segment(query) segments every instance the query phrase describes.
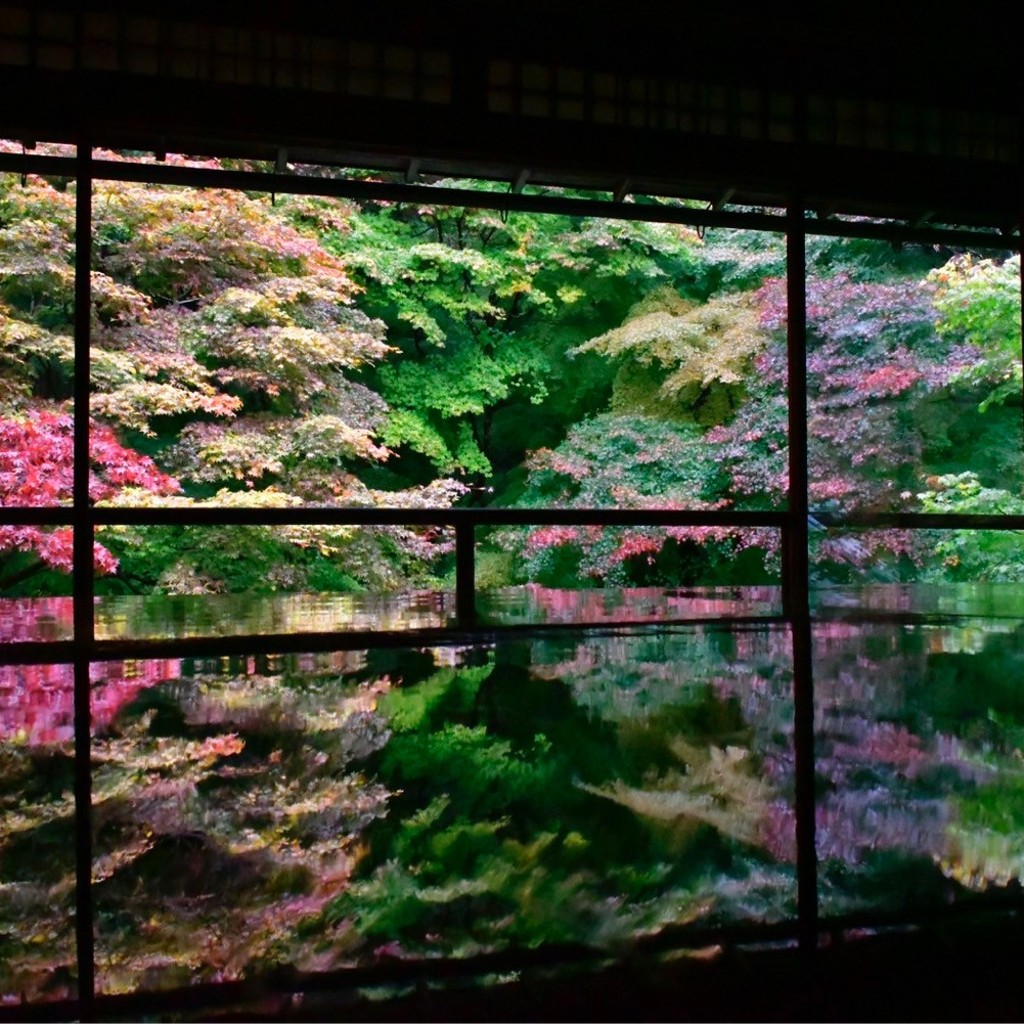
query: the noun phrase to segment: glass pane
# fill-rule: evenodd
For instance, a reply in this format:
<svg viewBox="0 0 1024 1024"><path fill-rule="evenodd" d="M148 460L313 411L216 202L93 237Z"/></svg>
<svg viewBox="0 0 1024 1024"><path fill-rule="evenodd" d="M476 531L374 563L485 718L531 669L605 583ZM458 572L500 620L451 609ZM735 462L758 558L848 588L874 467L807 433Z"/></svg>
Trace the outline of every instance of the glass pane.
<svg viewBox="0 0 1024 1024"><path fill-rule="evenodd" d="M158 527L107 527L98 534L117 561L114 573L97 579L96 636L107 639L350 630L399 630L452 625L454 615L452 531L435 527L183 526Z"/></svg>
<svg viewBox="0 0 1024 1024"><path fill-rule="evenodd" d="M0 235L0 507L45 507L70 504L73 472L73 361L75 185L67 179L26 175L0 174L0 203L4 212ZM0 526L0 578L6 556L17 547L8 527ZM38 544L28 548L45 561L46 555Z"/></svg>
<svg viewBox="0 0 1024 1024"><path fill-rule="evenodd" d="M77 995L77 966L74 928L75 896L74 752L73 747L73 670L71 665L0 666L0 924L4 936L0 951L0 1005L69 998Z"/></svg>
<svg viewBox="0 0 1024 1024"><path fill-rule="evenodd" d="M574 623L629 622L781 614L780 531L768 528L544 526L532 528L499 528L478 531L481 538L476 555L478 610L485 621L500 623Z"/></svg>
<svg viewBox="0 0 1024 1024"><path fill-rule="evenodd" d="M765 282L784 270L779 236L719 231L704 238L680 226L521 214L372 201L361 202L99 181L95 201L93 412L131 450L155 463L109 500L122 505L180 502L265 507L298 504L399 507L463 504L770 508L781 504L785 483L784 292Z"/></svg>
<svg viewBox="0 0 1024 1024"><path fill-rule="evenodd" d="M359 379L365 368L388 355L384 325L365 315L356 299L358 290L340 259L329 251L321 235L347 228L350 204L321 200L284 201L276 207L270 195L103 181L95 185L93 212L95 237L92 411L144 463L134 479L107 499L118 505L159 504L171 498L180 503L277 507L308 503L370 505L388 503L362 479L390 454L379 438L385 407L379 395ZM394 503L447 504L451 499L444 486L422 488L418 483L395 496Z"/></svg>
<svg viewBox="0 0 1024 1024"><path fill-rule="evenodd" d="M606 947L673 925L790 920L795 915L791 679L788 631L768 627L734 631L697 628L455 649L370 651L345 655L106 663L94 671L94 801L98 980L102 992L119 992L234 978L280 967L323 970L394 956L425 958L568 940Z"/></svg>
<svg viewBox="0 0 1024 1024"><path fill-rule="evenodd" d="M807 243L808 378L810 497L812 510L822 513L901 511L940 513L1019 513L1024 510L1021 420L1021 304L1020 257L1009 252L956 253L939 246L904 245L897 251L882 242L812 238Z"/></svg>
<svg viewBox="0 0 1024 1024"><path fill-rule="evenodd" d="M827 528L812 518L810 549L812 591L824 605L843 600L851 606L889 604L895 609L919 605L924 610L937 610L940 604L952 608L986 593L1003 594L999 601L1013 601L1024 578L1024 532L1013 530L960 529L956 530L856 529ZM891 596L898 593L906 595L900 599Z"/></svg>
<svg viewBox="0 0 1024 1024"><path fill-rule="evenodd" d="M351 921L364 953L418 956L461 954L548 942L581 942L601 947L672 926L787 920L795 914L790 679L786 630L736 631L690 628L673 632L567 637L479 652L465 668L446 669L383 696L379 704L393 734L379 761L380 778L397 790L388 817L370 825L367 858L335 906L341 919Z"/></svg>
<svg viewBox="0 0 1024 1024"><path fill-rule="evenodd" d="M628 225L592 220L569 224L563 218L525 219L516 228L532 237L544 229L554 266L573 273L553 294L562 304L563 351L551 348L555 333L549 326L536 342L548 348L551 374L536 409L509 410L519 420L494 437L515 439L514 430L530 432L528 445L512 449L500 462L524 468L509 480L516 488L503 499L500 485L493 501L498 504L567 507L774 509L784 505L786 460L785 293L776 277L784 273L785 253L781 236L755 232L711 230L701 242L689 229L668 225Z"/></svg>
<svg viewBox="0 0 1024 1024"><path fill-rule="evenodd" d="M967 900L1018 894L1024 868L1021 753L1024 742L1024 691L1020 686L1024 656L1020 619L989 617L989 609L967 607L963 615L944 611L922 624L905 625L847 621L820 623L814 631L818 786L817 831L821 908L827 916L861 909L906 912L937 909Z"/></svg>

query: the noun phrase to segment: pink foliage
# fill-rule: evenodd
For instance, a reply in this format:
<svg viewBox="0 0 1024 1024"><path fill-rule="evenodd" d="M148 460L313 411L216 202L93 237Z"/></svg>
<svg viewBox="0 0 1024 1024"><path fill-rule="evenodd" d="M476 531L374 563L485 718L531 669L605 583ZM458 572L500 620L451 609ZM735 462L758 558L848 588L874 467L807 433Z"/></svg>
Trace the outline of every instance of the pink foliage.
<svg viewBox="0 0 1024 1024"><path fill-rule="evenodd" d="M74 423L72 415L42 410L33 410L16 419L0 419L0 506L50 507L70 502L73 488L74 460ZM121 488L136 487L160 494L176 493L181 488L175 479L161 472L150 458L121 445L111 428L94 422L91 426L90 449L90 497L94 502L109 499Z"/></svg>
<svg viewBox="0 0 1024 1024"><path fill-rule="evenodd" d="M695 590L652 587L574 589L546 587L530 583L523 588L528 599L529 619L550 623L595 624L621 622L650 622L713 618L735 615L751 614L753 609L767 609L778 605L778 589L770 586L732 587L719 590L703 587ZM573 665L562 663L557 666L559 673L573 675Z"/></svg>
<svg viewBox="0 0 1024 1024"><path fill-rule="evenodd" d="M653 564L654 558L662 548L662 539L649 535L627 533L623 538L617 549L610 556L612 562L621 562L633 557L646 557L648 564Z"/></svg>
<svg viewBox="0 0 1024 1024"><path fill-rule="evenodd" d="M34 410L17 419L0 419L0 506L44 508L71 504L74 484L74 422L71 415L44 410ZM124 488L140 488L156 494L170 494L181 490L178 481L160 471L151 459L121 445L110 427L92 423L90 439L90 498L94 501L108 500ZM72 529L68 528L49 529L32 525L0 526L0 551L33 551L43 564L58 571L71 572L73 557ZM116 571L118 561L98 542L94 547L94 564L97 573L106 574Z"/></svg>
<svg viewBox="0 0 1024 1024"><path fill-rule="evenodd" d="M870 371L861 377L854 385L856 390L865 396L884 398L896 397L908 390L923 379L924 375L914 367L906 365L886 365Z"/></svg>
<svg viewBox="0 0 1024 1024"><path fill-rule="evenodd" d="M527 539L527 551L532 554L544 549L580 542L581 532L578 527L552 525L554 526L545 526L531 531Z"/></svg>
<svg viewBox="0 0 1024 1024"><path fill-rule="evenodd" d="M834 743L831 756L841 761L847 760L858 763L866 761L889 765L912 777L914 773L931 762L932 758L921 748L921 740L904 727L885 722L870 723L856 745L840 742Z"/></svg>

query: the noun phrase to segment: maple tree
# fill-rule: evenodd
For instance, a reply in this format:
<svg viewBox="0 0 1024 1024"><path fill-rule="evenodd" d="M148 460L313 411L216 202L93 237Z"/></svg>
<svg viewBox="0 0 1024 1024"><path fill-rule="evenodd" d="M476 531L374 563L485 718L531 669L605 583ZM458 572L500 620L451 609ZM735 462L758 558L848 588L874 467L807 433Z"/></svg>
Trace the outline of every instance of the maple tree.
<svg viewBox="0 0 1024 1024"><path fill-rule="evenodd" d="M844 248L835 242L812 249L807 289L808 452L811 506L816 515L915 509L955 510L946 498L934 501L923 488L947 474L978 470L978 457L985 452L982 486L1015 488L1021 484L1019 404L1019 268L1014 260L977 262L961 255L930 271L926 252L887 258L880 245L854 244L843 268ZM759 250L742 234L707 243L710 281L742 283L742 289L700 293L698 280L674 289L656 285L628 311L621 325L577 345L577 351L600 354L617 368L607 408L627 432L652 419L663 433L678 435L688 423L688 452L663 450L652 438L632 451L581 445L588 424L572 426L560 446L541 450L526 463L529 482L522 500L539 504L538 495L580 506L645 504L629 481L639 478L666 507L760 509L780 508L787 498L786 292L784 278L755 276L775 267L770 240ZM859 538L833 536L816 524L811 533L813 562L825 576L844 580L865 573L932 572L942 578L928 539L898 531L874 531ZM779 540L768 531L691 530L686 532L631 531L622 550L639 555L628 578L646 582L645 573L681 539L703 547L708 562L693 561L682 577L691 583L727 578L725 566L735 564L736 547L758 546L772 566ZM523 549L527 577L551 585L560 571L578 581L581 564L601 559L597 531L535 530ZM622 575L607 561L582 575L622 583ZM612 422L598 417L591 422L599 446ZM681 461L698 475L688 482L672 480ZM747 562L748 583L761 580L756 562ZM553 489L551 481L560 475L565 486ZM585 481L577 496L572 481Z"/></svg>
<svg viewBox="0 0 1024 1024"><path fill-rule="evenodd" d="M446 507L463 492L457 482L433 479L383 490L367 486L355 471L365 463L384 462L392 454L378 438L387 405L355 377L363 366L389 355L383 327L352 304L357 291L341 261L262 198L229 192L98 181L95 187L91 374L94 458L109 462L105 478L115 485L92 494L91 499L128 506L152 503L284 506L300 503ZM31 176L23 188L4 178L0 310L3 411L25 436L12 444L10 460L20 460L35 436L27 425L39 416L66 415L72 380L73 191ZM434 531L395 527L359 532L310 528L285 531L222 531L226 548L250 567L233 578L190 561L166 564L180 530L106 530L97 551L97 567L123 584L220 590L260 578L279 586L391 586L429 572L448 547ZM68 532L21 528L4 532L4 548L16 554L35 545L43 565L70 569ZM47 495L13 479L4 503L47 504ZM275 562L301 563L303 570L266 575ZM70 425L61 470L70 478ZM25 577L27 565L4 575L11 586ZM44 486L63 488L56 478Z"/></svg>
<svg viewBox="0 0 1024 1024"><path fill-rule="evenodd" d="M395 465L399 472L461 472L474 484L485 484L500 493L525 456L543 438L559 439L570 425L604 401L609 381L598 360L574 357L574 348L601 322L613 327L641 287L697 274L694 232L674 226L510 214L504 218L490 211L370 203L361 209L348 228L327 234L325 243L342 257L356 279L366 288L364 308L388 324L388 339L399 351L369 376L391 407L382 436L403 457Z"/></svg>
<svg viewBox="0 0 1024 1024"><path fill-rule="evenodd" d="M938 329L942 334L968 344L980 352L982 357L962 369L959 381L983 390L982 411L1019 401L1021 390L1021 277L1020 254L1002 260L965 253L957 256L928 276L935 289L935 305L939 314Z"/></svg>

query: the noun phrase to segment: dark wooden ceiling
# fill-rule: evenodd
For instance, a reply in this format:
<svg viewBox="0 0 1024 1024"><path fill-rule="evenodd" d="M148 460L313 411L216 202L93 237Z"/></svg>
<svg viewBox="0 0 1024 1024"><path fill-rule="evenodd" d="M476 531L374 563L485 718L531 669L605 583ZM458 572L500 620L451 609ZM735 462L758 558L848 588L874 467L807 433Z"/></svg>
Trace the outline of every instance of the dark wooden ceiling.
<svg viewBox="0 0 1024 1024"><path fill-rule="evenodd" d="M795 195L820 213L899 217L913 221L1017 228L1021 206L1021 65L1016 34L980 7L945 17L916 4L892 4L883 17L871 18L869 5L820 5L831 9L801 16L776 7L629 0L412 3L241 2L72 0L0 0L0 81L7 99L0 114L0 138L83 141L106 146L360 165L418 175L461 175L506 179L511 186L564 184L618 192L680 195L721 205L779 206Z"/></svg>

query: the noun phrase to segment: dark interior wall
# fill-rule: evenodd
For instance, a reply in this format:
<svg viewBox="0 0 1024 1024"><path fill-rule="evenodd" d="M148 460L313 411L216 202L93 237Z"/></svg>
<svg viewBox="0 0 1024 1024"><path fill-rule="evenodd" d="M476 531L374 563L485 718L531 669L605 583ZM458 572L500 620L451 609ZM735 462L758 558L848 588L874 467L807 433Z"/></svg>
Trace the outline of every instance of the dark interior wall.
<svg viewBox="0 0 1024 1024"><path fill-rule="evenodd" d="M634 0L630 5L560 1L331 4L302 0L278 4L80 0L4 0L0 5L0 84L9 100L0 114L0 137L87 139L99 145L359 164L420 174L463 174L545 184L582 185L615 192L678 194L719 204L780 205L795 193L820 212L908 217L912 220L1016 227L1020 205L1020 70L1013 33L982 13L918 14L917 5L894 5L876 20L862 7L796 15L774 7Z"/></svg>

